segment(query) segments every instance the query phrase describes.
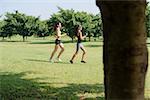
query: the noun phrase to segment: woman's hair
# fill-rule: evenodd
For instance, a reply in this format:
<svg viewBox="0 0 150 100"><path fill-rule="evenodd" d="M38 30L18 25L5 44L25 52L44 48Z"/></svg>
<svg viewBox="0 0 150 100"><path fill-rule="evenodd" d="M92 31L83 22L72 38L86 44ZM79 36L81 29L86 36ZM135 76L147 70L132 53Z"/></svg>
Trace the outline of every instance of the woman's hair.
<svg viewBox="0 0 150 100"><path fill-rule="evenodd" d="M56 22L54 26L54 31L56 31L56 29L57 29L60 22Z"/></svg>
<svg viewBox="0 0 150 100"><path fill-rule="evenodd" d="M82 27L81 25L76 25L75 28L75 33L76 37L79 29L79 28L83 28Z"/></svg>

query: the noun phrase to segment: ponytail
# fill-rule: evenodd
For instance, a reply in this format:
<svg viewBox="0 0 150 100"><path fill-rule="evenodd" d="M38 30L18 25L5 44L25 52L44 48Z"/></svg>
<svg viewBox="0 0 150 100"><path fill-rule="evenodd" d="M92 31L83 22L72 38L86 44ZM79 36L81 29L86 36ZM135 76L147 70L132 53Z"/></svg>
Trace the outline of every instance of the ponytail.
<svg viewBox="0 0 150 100"><path fill-rule="evenodd" d="M80 25L76 25L75 28L75 36L78 36L78 33L79 27L83 27Z"/></svg>
<svg viewBox="0 0 150 100"><path fill-rule="evenodd" d="M56 29L57 29L60 22L56 22L58 23L55 23L54 27L54 31L56 31Z"/></svg>

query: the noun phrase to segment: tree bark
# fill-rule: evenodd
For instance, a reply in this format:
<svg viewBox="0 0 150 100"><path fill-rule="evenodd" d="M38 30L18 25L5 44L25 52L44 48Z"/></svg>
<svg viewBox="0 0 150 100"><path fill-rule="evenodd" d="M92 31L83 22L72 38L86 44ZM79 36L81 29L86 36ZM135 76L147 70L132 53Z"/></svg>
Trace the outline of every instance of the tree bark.
<svg viewBox="0 0 150 100"><path fill-rule="evenodd" d="M25 42L25 36L23 34L23 42Z"/></svg>
<svg viewBox="0 0 150 100"><path fill-rule="evenodd" d="M103 27L103 35L104 39L103 52L104 74L105 94L105 99L108 100L144 100L144 90L145 78L148 65L148 53L146 43L146 34L145 19L145 15L146 1L144 0L133 0L135 1L127 0L104 0L96 0L96 4L100 9L102 17Z"/></svg>
<svg viewBox="0 0 150 100"><path fill-rule="evenodd" d="M91 40L91 36L89 36L89 43Z"/></svg>
<svg viewBox="0 0 150 100"><path fill-rule="evenodd" d="M2 40L4 41L4 37L5 39L4 35Z"/></svg>
<svg viewBox="0 0 150 100"><path fill-rule="evenodd" d="M74 38L72 36L71 40L72 38L72 44L74 42Z"/></svg>

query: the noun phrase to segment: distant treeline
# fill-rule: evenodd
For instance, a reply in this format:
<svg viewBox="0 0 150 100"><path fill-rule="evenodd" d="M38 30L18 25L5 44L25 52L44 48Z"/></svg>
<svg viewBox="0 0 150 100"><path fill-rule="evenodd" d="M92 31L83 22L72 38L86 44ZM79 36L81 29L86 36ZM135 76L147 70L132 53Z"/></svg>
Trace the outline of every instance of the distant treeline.
<svg viewBox="0 0 150 100"><path fill-rule="evenodd" d="M72 42L75 36L74 27L74 26L78 24L82 25L83 29L83 33L88 34L89 42L92 36L96 38L102 35L103 30L102 23L101 15L99 14L95 15L86 13L87 12L77 12L72 9L70 10L63 9L59 7L58 6L59 11L51 16L48 20L40 20L40 17L29 16L18 11L16 11L12 13L7 12L5 15L5 18L2 20L0 20L0 37L3 37L3 39L7 37L11 38L13 36L18 34L23 37L23 42L28 37L33 35L37 37L43 37L50 36L54 35L54 32L53 27L56 22L61 22L63 27L62 28L62 32L67 34L72 40ZM147 32L147 36L150 37L150 6L147 6L146 15L146 21Z"/></svg>

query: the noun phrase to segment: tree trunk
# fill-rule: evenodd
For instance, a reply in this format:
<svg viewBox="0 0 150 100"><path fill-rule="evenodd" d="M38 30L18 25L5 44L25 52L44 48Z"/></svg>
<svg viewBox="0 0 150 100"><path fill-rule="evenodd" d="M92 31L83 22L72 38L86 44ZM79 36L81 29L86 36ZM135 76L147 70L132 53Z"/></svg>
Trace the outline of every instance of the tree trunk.
<svg viewBox="0 0 150 100"><path fill-rule="evenodd" d="M96 42L96 37L94 37L94 41Z"/></svg>
<svg viewBox="0 0 150 100"><path fill-rule="evenodd" d="M71 40L72 38L72 44L74 42L74 38L72 36Z"/></svg>
<svg viewBox="0 0 150 100"><path fill-rule="evenodd" d="M89 43L91 41L91 37L89 35Z"/></svg>
<svg viewBox="0 0 150 100"><path fill-rule="evenodd" d="M45 40L45 36L44 35L43 40Z"/></svg>
<svg viewBox="0 0 150 100"><path fill-rule="evenodd" d="M145 17L145 13L146 1L144 0L134 0L136 1L128 0L105 0L107 1L101 0L97 0L96 3L97 5L100 9L102 14L103 30L104 43L103 50L103 56L104 70L105 98L107 100L144 100L144 91L145 77L148 65L148 53L146 43L146 38Z"/></svg>
<svg viewBox="0 0 150 100"><path fill-rule="evenodd" d="M4 35L2 40L4 41L4 37L5 39Z"/></svg>
<svg viewBox="0 0 150 100"><path fill-rule="evenodd" d="M25 42L25 36L23 34L23 42Z"/></svg>
<svg viewBox="0 0 150 100"><path fill-rule="evenodd" d="M11 40L11 36L9 36L10 41Z"/></svg>

